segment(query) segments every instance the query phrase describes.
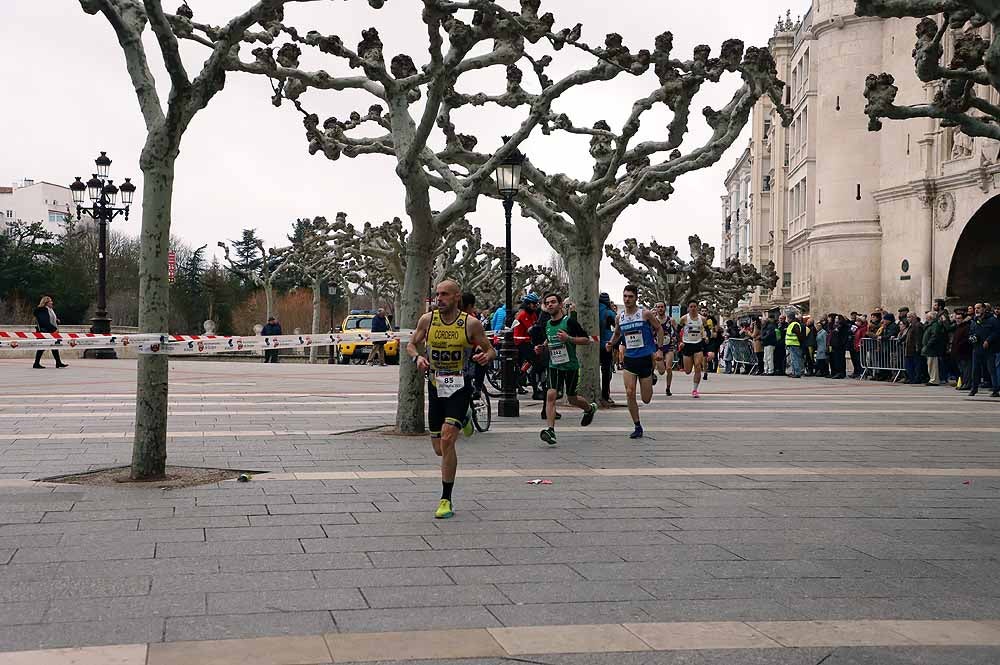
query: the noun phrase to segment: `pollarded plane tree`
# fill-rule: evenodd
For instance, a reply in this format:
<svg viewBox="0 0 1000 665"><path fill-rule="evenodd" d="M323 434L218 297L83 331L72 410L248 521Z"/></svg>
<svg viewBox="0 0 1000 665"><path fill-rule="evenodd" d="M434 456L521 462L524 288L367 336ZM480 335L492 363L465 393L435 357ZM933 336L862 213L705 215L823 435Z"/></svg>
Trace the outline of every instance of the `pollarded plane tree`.
<svg viewBox="0 0 1000 665"><path fill-rule="evenodd" d="M365 234L370 232L371 226L366 223L364 232L360 232L352 223L348 222L346 213L339 212L331 226L333 241L339 249L344 259L341 273L334 276L334 281L348 297L348 310L351 310L351 301L366 294L373 308L378 306L380 299L388 295L393 297L393 319L395 323L399 288L397 273L378 256L365 247Z"/></svg>
<svg viewBox="0 0 1000 665"><path fill-rule="evenodd" d="M293 227L293 233L288 236L291 245L281 250L280 255L289 265L289 271L296 273L308 283L312 290L313 307L311 327L311 333L314 337L320 333L322 286L332 278L344 272L344 255L336 242L335 233L326 218L320 216L312 219L297 219ZM309 363L316 364L318 356L318 346L311 346L309 350Z"/></svg>
<svg viewBox="0 0 1000 665"><path fill-rule="evenodd" d="M913 54L917 79L926 84L937 83L938 89L929 103L905 106L894 104L898 91L893 76L887 73L870 74L865 81L866 113L870 116L869 129L876 132L881 129L883 119L901 120L915 118L932 118L940 120L943 127L955 127L969 137L984 137L1000 140L1000 107L981 95L984 88L1000 91L1000 4L995 0L856 0L856 15L886 18L919 18ZM949 30L954 31L954 55L947 65L943 64L944 54L943 40ZM991 26L988 39L981 36L984 26Z"/></svg>
<svg viewBox="0 0 1000 665"><path fill-rule="evenodd" d="M291 264L287 261L288 253L273 247L267 248L253 229L245 229L241 240L231 241L233 254L230 251L230 245L221 241L216 244L223 250L226 269L245 284L250 284L263 290L265 295L266 314L265 320L274 315L274 283Z"/></svg>
<svg viewBox="0 0 1000 665"><path fill-rule="evenodd" d="M531 264L521 264L519 257L512 253L512 290L515 308L522 294L534 293L540 296L550 292L564 294L568 293L568 287L550 267ZM470 289L477 296L477 305L480 310L492 309L501 306L505 303L505 255L501 248L498 258L489 266L489 272L484 274L477 288Z"/></svg>
<svg viewBox="0 0 1000 665"><path fill-rule="evenodd" d="M513 285L516 291L522 293L534 293L541 297L548 293L558 293L565 297L569 292L569 285L558 272L550 266L533 264L519 265L515 264Z"/></svg>
<svg viewBox="0 0 1000 665"><path fill-rule="evenodd" d="M762 274L753 265L731 262L722 268L713 266L716 250L707 243L703 243L696 234L689 237L690 260L682 259L675 246L665 246L653 240L648 244L641 244L635 239L626 239L621 249L609 244L604 248L615 269L627 280L639 288L641 301L650 306L661 300L669 305L680 305L682 312L686 303L695 300L723 313L729 313L756 288L773 289L778 280L772 263L768 263Z"/></svg>
<svg viewBox="0 0 1000 665"><path fill-rule="evenodd" d="M502 287L505 250L482 240L482 230L477 227L470 227L470 233L463 238L461 243L443 247L442 251L435 260L434 273L434 282L447 278L452 279L459 283L463 291L475 294L480 305L484 302L485 292Z"/></svg>
<svg viewBox="0 0 1000 665"><path fill-rule="evenodd" d="M175 167L182 139L193 118L223 89L230 62L237 57L241 43L270 45L279 34L284 5L315 0L261 0L250 3L245 11L217 27L196 22L191 8L184 2L173 15L164 11L162 0L79 0L84 13L103 16L112 27L125 59L125 67L134 88L147 133L140 158L143 183L139 288L139 328L142 333L162 333L169 329L168 255ZM136 410L131 477L136 480L162 477L165 471L168 385L168 358L166 354L142 355L138 359ZM197 74L191 77L179 44L179 39L193 40L208 50ZM157 89L152 66L160 59L170 82L170 92L164 101ZM158 53L151 66L143 36L148 27L153 32Z"/></svg>
<svg viewBox="0 0 1000 665"><path fill-rule="evenodd" d="M375 27L363 31L357 49L352 49L338 36L280 26L284 43L278 48L267 46L255 49L253 62L230 57L228 68L267 76L273 81L275 105L289 99L303 115L310 152L332 159L375 154L395 158L395 172L405 192L406 210L412 229L405 244L406 270L401 289L400 324L413 327L423 310L424 295L431 276L433 248L441 228L448 227L475 209L480 192L491 187L495 167L512 153L551 112L552 104L567 91L593 82L610 80L627 71L646 69L649 53L633 55L620 48L592 48L576 39L578 28L553 32L554 16L540 13L541 0L520 0L519 11L510 11L494 0L421 0L420 22L427 35L427 62L418 69L411 56L399 53L386 63L383 44ZM522 111L519 126L496 152L462 173L452 169L432 144L432 135L442 116L447 116L446 99L464 75L513 66L519 62L536 63L551 62L551 55L528 54L528 47L545 40L557 50L568 44L588 55L594 63L544 85L509 108ZM329 118L324 121L304 108L303 96L308 90L368 92L376 102L365 111L352 113L345 119ZM396 427L404 433L424 431L423 382L414 365L401 366ZM357 76L335 76L325 71L309 71L299 66L304 48L332 56L349 69L360 70ZM432 187L446 192L447 202L434 212L431 200Z"/></svg>
<svg viewBox="0 0 1000 665"><path fill-rule="evenodd" d="M406 278L410 257L406 251L412 234L404 226L402 220L398 217L378 225L367 222L359 237L360 252L370 260L374 260L384 267L397 285L402 285ZM432 268L420 298L427 297L434 283L439 277L440 266L444 265L443 255L458 248L460 244L472 236L473 230L466 220L462 218L447 225L436 227L436 236L431 248L431 255ZM399 313L403 306L402 288L395 289L394 310Z"/></svg>
<svg viewBox="0 0 1000 665"><path fill-rule="evenodd" d="M411 241L412 232L404 227L402 220L397 217L390 221L377 225L366 223L360 235L360 248L363 253L375 258L385 265L397 284L402 285L406 280L412 258L407 249ZM443 269L450 264L444 256L454 251L474 237L475 230L464 217L445 224L435 223L435 235L430 249L431 268L421 291L421 306L434 284L443 278ZM399 313L404 306L403 289L396 289L395 310Z"/></svg>
<svg viewBox="0 0 1000 665"><path fill-rule="evenodd" d="M778 282L778 276L773 262L767 262L760 271L753 264L741 263L736 258L730 258L723 267L719 268L715 286L706 299L710 307L725 315L732 315L743 301L758 288L767 293L773 291Z"/></svg>
<svg viewBox="0 0 1000 665"><path fill-rule="evenodd" d="M551 174L527 158L521 171L528 184L517 198L525 215L535 219L543 236L566 261L570 282L570 291L581 321L590 331L598 329L597 304L602 248L616 221L632 206L641 201L665 201L674 191L673 183L680 175L714 165L742 132L758 99L767 94L780 110L784 124L791 121L791 113L780 102L784 84L777 77L775 64L767 48L747 48L737 39L725 41L717 58L706 45L697 46L690 61L672 58L673 36L669 31L657 36L652 54L645 53L631 68L643 73L651 66L655 77L650 93L634 101L623 125L615 131L603 119L590 127L577 126L566 113L547 112L542 122L543 133L562 131L588 138L593 167L589 179L581 180L564 173ZM522 71L508 67L508 90L499 96L473 95L450 91L438 122L448 137L448 150L441 158L452 164L471 169L483 164L489 156L475 152L473 139L458 133L449 115L453 109L489 103L503 105L534 104L537 97L521 88ZM688 133L693 101L706 83L719 83L725 73L738 73L743 83L722 109L703 108L702 113L710 131L706 141L682 152L682 145ZM644 114L664 106L674 115L655 140L638 140ZM595 347L587 350L580 384L588 398L598 396L599 378ZM627 64L632 58L620 35L608 35L603 57ZM532 67L543 91L552 83L544 72L549 62L540 60ZM449 185L443 177L429 176L442 189ZM580 39L579 26L566 40Z"/></svg>

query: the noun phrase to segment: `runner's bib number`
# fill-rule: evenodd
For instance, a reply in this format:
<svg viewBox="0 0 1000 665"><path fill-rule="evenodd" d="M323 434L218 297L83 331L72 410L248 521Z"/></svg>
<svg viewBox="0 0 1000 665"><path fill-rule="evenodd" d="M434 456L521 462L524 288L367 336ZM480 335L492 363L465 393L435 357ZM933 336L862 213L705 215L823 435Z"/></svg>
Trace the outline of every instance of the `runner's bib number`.
<svg viewBox="0 0 1000 665"><path fill-rule="evenodd" d="M644 347L643 335L640 331L636 333L629 333L625 335L626 349L632 350L636 349L640 349Z"/></svg>
<svg viewBox="0 0 1000 665"><path fill-rule="evenodd" d="M461 373L445 372L440 371L435 373L435 384L438 397L449 397L460 391L464 386L464 377Z"/></svg>
<svg viewBox="0 0 1000 665"><path fill-rule="evenodd" d="M567 364L570 361L568 349L564 347L550 348L550 362L555 365Z"/></svg>

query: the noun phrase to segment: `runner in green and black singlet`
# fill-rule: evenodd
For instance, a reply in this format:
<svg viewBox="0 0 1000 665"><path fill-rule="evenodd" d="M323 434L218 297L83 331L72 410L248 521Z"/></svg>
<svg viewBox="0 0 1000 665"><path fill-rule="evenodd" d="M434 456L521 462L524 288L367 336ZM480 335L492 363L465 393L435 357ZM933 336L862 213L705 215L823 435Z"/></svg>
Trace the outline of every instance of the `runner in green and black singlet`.
<svg viewBox="0 0 1000 665"><path fill-rule="evenodd" d="M563 392L571 404L585 411L581 425L586 427L592 422L597 409L596 403L589 403L577 394L580 367L576 347L582 345L589 345L592 341L576 319L565 314L562 302L562 297L558 294L551 293L544 296L543 303L551 317L546 323L545 334L549 357L547 376L546 413L548 428L541 431L540 438L551 446L557 443L554 429L556 417L556 403L559 392Z"/></svg>

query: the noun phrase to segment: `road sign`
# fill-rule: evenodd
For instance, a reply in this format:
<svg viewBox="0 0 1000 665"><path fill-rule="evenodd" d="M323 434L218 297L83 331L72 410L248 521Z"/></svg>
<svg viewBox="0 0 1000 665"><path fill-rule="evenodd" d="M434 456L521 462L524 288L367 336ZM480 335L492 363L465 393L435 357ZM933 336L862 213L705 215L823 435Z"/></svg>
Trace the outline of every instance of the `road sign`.
<svg viewBox="0 0 1000 665"><path fill-rule="evenodd" d="M168 251L168 282L172 283L175 281L176 273L176 255L174 251Z"/></svg>

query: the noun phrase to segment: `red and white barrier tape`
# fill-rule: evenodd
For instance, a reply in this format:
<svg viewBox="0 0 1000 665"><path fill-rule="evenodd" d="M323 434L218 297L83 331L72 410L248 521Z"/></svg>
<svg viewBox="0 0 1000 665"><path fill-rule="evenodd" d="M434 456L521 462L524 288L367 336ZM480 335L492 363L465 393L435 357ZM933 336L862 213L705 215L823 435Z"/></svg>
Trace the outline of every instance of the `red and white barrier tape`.
<svg viewBox="0 0 1000 665"><path fill-rule="evenodd" d="M347 342L358 342L364 344L386 341L408 342L413 330L403 330L383 333L359 332L266 336L172 335L150 333L115 335L104 335L88 333L52 333L0 331L0 351L24 349L34 350L75 348L90 349L134 347L140 354L194 355L290 348L306 348L314 346L329 346ZM487 331L487 336L497 336L507 331ZM598 341L598 336L591 336L592 341Z"/></svg>
<svg viewBox="0 0 1000 665"><path fill-rule="evenodd" d="M78 333L62 333L0 332L0 351L21 349L106 348L118 348L135 347L138 353L151 354L192 355L288 348L305 348L315 346L329 346L347 342L372 343L386 341L408 341L412 331L404 330L384 333L359 332L270 336L233 336L144 334L124 335L102 335Z"/></svg>
<svg viewBox="0 0 1000 665"><path fill-rule="evenodd" d="M66 348L121 348L133 345L141 341L152 340L160 340L163 336L155 334L117 335L106 335L87 333L60 333L16 332L0 331L0 350Z"/></svg>

